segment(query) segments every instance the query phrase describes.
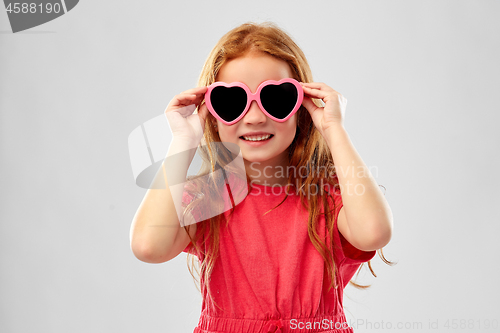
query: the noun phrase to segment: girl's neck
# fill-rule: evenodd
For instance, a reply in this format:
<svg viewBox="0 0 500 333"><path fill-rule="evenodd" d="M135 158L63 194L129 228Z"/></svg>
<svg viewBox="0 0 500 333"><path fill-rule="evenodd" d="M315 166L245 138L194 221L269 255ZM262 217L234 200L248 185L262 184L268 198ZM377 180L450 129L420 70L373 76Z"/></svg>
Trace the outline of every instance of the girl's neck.
<svg viewBox="0 0 500 333"><path fill-rule="evenodd" d="M288 180L288 149L281 154L271 159L264 161L249 161L245 159L244 160L246 171L250 179L252 184L271 186L285 186Z"/></svg>

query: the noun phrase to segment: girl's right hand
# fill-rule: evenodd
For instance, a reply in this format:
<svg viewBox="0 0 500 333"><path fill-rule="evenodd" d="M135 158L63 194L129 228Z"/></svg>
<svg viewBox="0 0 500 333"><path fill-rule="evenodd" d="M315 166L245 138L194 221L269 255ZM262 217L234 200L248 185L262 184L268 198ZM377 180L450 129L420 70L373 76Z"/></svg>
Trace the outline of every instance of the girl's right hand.
<svg viewBox="0 0 500 333"><path fill-rule="evenodd" d="M186 140L190 143L197 145L201 142L205 127L205 121L209 111L206 106L205 103L201 104L208 87L199 87L187 90L173 97L166 109L165 112L169 125L175 139ZM193 114L193 113L198 105L198 110L197 114Z"/></svg>

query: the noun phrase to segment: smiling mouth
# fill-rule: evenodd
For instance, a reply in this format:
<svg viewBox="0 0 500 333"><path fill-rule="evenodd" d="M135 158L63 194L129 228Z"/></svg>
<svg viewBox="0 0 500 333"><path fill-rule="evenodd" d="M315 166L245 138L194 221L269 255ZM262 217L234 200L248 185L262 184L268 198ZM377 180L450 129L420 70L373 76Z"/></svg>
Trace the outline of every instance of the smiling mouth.
<svg viewBox="0 0 500 333"><path fill-rule="evenodd" d="M266 141L270 139L275 136L272 134L267 137L268 138L260 139L255 138L253 139L245 139L244 136L240 136L239 138L246 141L255 142Z"/></svg>

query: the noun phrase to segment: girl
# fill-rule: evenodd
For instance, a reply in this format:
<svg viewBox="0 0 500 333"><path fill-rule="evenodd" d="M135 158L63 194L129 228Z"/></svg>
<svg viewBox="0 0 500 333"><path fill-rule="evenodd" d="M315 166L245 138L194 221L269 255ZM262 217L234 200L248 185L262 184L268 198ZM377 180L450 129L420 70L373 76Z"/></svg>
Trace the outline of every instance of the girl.
<svg viewBox="0 0 500 333"><path fill-rule="evenodd" d="M302 51L287 34L272 23L246 23L228 32L212 50L203 68L197 88L190 89L174 97L165 111L174 136L168 156L199 146L205 161L199 175L210 175L210 180L192 177L181 193L169 189L167 179L165 189L149 189L134 219L131 232L131 247L138 259L152 263L166 262L183 251L196 256L200 265L200 284L203 297L202 312L194 333L240 332L354 332L346 321L342 305L344 288L362 264L373 258L377 249L384 262L388 263L381 250L390 240L392 231L392 212L377 184L354 147L343 125L347 100L339 93L324 83L313 82L310 68ZM212 192L207 184L224 184L224 177L214 171L227 163L224 149L216 149L210 144L219 142L230 143L240 147L245 166L248 195L231 209L203 220L203 203L220 205L221 196ZM246 86L252 94L260 90L260 96L247 107L237 107L235 100L231 100L230 109L224 111L226 89L218 98L210 87L215 81L226 87ZM168 164L162 171L185 177L193 154L176 159L175 168ZM289 99L299 101L295 112L288 109L280 120L277 111ZM176 202L181 202L186 207L180 218L175 211ZM199 223L185 224L187 215ZM289 87L293 93L289 94L282 87ZM291 85L279 86L280 81ZM278 104L268 104L279 99Z"/></svg>

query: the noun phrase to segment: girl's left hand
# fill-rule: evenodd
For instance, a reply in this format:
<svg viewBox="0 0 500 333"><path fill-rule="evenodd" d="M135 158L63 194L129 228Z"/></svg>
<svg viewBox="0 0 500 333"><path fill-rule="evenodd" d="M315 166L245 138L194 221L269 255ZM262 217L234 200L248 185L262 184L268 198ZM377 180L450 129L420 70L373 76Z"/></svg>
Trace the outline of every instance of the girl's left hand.
<svg viewBox="0 0 500 333"><path fill-rule="evenodd" d="M330 131L334 130L338 126L343 127L343 122L345 114L347 99L339 93L324 83L301 83L304 91L304 98L302 104L310 113L316 127L325 139L327 139ZM325 103L325 107L319 107L314 104L311 98L321 99Z"/></svg>

